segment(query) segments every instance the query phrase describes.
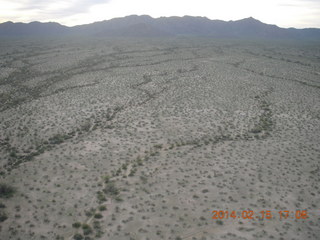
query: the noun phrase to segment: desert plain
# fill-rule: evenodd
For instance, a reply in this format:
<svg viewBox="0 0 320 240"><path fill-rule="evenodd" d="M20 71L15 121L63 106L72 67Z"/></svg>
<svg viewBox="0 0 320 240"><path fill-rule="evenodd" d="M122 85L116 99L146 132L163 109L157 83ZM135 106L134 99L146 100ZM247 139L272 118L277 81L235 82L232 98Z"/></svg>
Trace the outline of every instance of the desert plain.
<svg viewBox="0 0 320 240"><path fill-rule="evenodd" d="M121 240L188 239L192 240L219 239L234 240L281 239L285 240L320 239L320 42L194 38L181 37L171 38L88 38L64 37L60 38L1 39L0 51L0 180L3 191L0 200L0 239L58 239L102 239ZM236 212L236 217L214 217L213 211ZM241 216L244 210L255 214L252 219ZM289 218L280 217L279 211L290 211ZM272 218L261 218L264 211L271 211ZM308 215L296 215L297 210Z"/></svg>

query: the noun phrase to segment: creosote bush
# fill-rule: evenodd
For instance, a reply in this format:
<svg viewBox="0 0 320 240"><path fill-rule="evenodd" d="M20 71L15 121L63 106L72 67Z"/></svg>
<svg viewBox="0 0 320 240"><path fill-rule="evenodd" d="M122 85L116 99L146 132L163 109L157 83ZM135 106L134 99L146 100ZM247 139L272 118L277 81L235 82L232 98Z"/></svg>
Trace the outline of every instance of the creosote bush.
<svg viewBox="0 0 320 240"><path fill-rule="evenodd" d="M115 196L119 194L120 193L119 189L115 186L114 182L108 182L108 183L105 188L104 191L107 195L108 194Z"/></svg>
<svg viewBox="0 0 320 240"><path fill-rule="evenodd" d="M105 205L101 205L100 207L99 205L99 210L102 211L108 210L107 209Z"/></svg>
<svg viewBox="0 0 320 240"><path fill-rule="evenodd" d="M72 227L76 228L80 228L81 227L81 223L80 222L76 222L72 224Z"/></svg>
<svg viewBox="0 0 320 240"><path fill-rule="evenodd" d="M96 213L94 216L94 218L99 219L103 218L102 214L100 213Z"/></svg>
<svg viewBox="0 0 320 240"><path fill-rule="evenodd" d="M8 217L6 213L2 211L0 211L0 222L1 222L5 221Z"/></svg>
<svg viewBox="0 0 320 240"><path fill-rule="evenodd" d="M5 183L0 183L0 198L8 198L12 197L15 191L15 189L11 186Z"/></svg>
<svg viewBox="0 0 320 240"><path fill-rule="evenodd" d="M77 233L73 236L73 239L78 240L82 240L83 238L83 236L81 234Z"/></svg>

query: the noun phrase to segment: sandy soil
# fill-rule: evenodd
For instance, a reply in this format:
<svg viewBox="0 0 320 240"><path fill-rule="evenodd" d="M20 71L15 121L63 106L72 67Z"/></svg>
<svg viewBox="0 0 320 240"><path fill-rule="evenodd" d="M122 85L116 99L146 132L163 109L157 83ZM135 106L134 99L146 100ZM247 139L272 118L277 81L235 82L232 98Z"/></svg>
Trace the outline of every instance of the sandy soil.
<svg viewBox="0 0 320 240"><path fill-rule="evenodd" d="M164 239L241 239L319 239L320 225L320 147L320 47L317 43L200 39L111 39L87 39L15 40L3 42L0 47L0 181L14 188L16 192L9 199L0 194L0 216L7 216L0 224L0 239L109 239L113 240ZM213 211L235 211L235 217L213 219ZM266 210L272 213L272 219L261 219ZM252 213L253 219L242 217L243 210ZM280 217L279 211L289 211L289 218Z"/></svg>

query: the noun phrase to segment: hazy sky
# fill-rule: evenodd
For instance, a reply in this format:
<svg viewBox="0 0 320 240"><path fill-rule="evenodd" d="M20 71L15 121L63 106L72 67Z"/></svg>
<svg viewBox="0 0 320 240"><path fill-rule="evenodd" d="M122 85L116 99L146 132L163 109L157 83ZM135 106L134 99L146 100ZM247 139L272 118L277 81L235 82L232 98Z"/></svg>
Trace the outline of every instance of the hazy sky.
<svg viewBox="0 0 320 240"><path fill-rule="evenodd" d="M320 0L68 0L0 0L0 22L10 21L17 22L23 22L40 21L44 22L53 21L70 26L110 19L116 17L121 17L134 14L140 15L145 14L155 17L166 16L182 16L186 15L197 16L205 16L211 19L232 20L236 20L252 16L266 23L275 24L281 27L294 27L298 28L311 27L316 27L320 28Z"/></svg>

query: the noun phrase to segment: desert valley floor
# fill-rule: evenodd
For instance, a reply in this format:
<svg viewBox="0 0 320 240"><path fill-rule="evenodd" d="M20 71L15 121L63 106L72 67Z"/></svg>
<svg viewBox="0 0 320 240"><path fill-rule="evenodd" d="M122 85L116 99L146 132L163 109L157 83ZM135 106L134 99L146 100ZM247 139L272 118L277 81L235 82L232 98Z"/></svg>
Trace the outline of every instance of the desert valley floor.
<svg viewBox="0 0 320 240"><path fill-rule="evenodd" d="M3 189L9 188L9 194L4 190L0 199L0 239L104 239L108 240L207 239L247 240L266 239L320 239L320 43L272 41L251 41L196 38L152 39L70 38L59 39L1 39L0 50L0 180ZM217 217L214 211L229 211L229 218L221 214ZM290 211L287 218L278 211ZM262 216L271 213L270 219Z"/></svg>

